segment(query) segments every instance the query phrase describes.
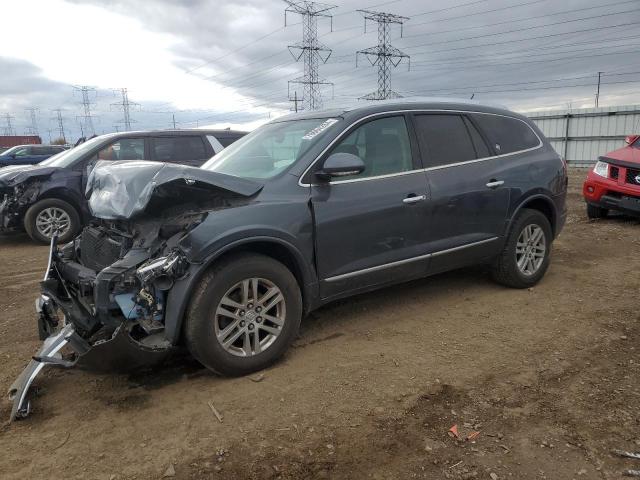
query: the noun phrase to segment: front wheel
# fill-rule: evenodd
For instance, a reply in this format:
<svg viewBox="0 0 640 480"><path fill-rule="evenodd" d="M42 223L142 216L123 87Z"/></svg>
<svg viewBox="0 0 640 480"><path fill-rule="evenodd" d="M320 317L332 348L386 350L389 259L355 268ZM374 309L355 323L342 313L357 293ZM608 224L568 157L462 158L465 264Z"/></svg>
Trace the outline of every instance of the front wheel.
<svg viewBox="0 0 640 480"><path fill-rule="evenodd" d="M49 243L53 235L57 233L59 242L64 243L68 242L77 234L81 227L81 220L78 211L71 205L67 202L56 198L47 198L37 202L28 209L25 215L24 222L25 229L28 235L35 241L41 243Z"/></svg>
<svg viewBox="0 0 640 480"><path fill-rule="evenodd" d="M499 283L514 288L528 288L538 283L544 275L549 265L552 239L552 230L548 219L540 211L529 209L522 209L512 223L503 251L495 260L492 266L492 278Z"/></svg>
<svg viewBox="0 0 640 480"><path fill-rule="evenodd" d="M241 254L224 259L205 275L193 297L187 314L184 333L187 346L194 357L209 369L224 375L243 375L263 369L276 361L287 349L296 337L302 316L302 300L299 286L294 276L284 265L269 257L256 254Z"/></svg>

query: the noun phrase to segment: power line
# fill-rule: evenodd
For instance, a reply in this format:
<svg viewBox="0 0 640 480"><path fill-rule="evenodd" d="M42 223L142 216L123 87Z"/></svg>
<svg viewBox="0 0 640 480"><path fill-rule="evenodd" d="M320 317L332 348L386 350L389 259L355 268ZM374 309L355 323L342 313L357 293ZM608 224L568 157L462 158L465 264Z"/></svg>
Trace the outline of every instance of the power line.
<svg viewBox="0 0 640 480"><path fill-rule="evenodd" d="M331 85L331 83L319 77L319 62L326 63L331 54L331 49L321 44L318 40L317 22L319 17L332 18L331 14L327 13L336 6L314 2L306 0L284 0L288 6L285 10L285 26L287 12L294 13L302 16L303 32L303 42L288 46L289 51L296 61L304 59L304 71L303 76L290 81L288 97L291 98L291 84L301 84L303 89L302 101L305 109L310 110L317 110L321 108L322 104L320 85ZM297 56L293 51L298 51Z"/></svg>
<svg viewBox="0 0 640 480"><path fill-rule="evenodd" d="M531 1L525 2L518 4L512 5L476 12L464 13L466 14L442 18L423 22L413 23L406 28L413 28L424 25L444 22L457 19L464 18L468 18L472 16L481 15L489 13L494 13L500 11L508 10L521 7L545 2L550 0L535 0ZM417 15L413 15L413 17L419 16ZM479 2L471 2L474 3L481 3ZM418 15L426 14L424 13Z"/></svg>
<svg viewBox="0 0 640 480"><path fill-rule="evenodd" d="M362 50L356 51L356 67L358 55L363 55L368 59L372 66L378 66L378 86L377 91L365 95L362 99L373 100L384 100L390 98L398 98L400 95L391 89L390 80L390 67L396 67L401 63L403 59L410 59L408 55L390 44L390 25L395 24L402 26L409 18L389 13L366 10L360 10L364 17L365 23L365 33L368 20L376 22L378 26L378 45Z"/></svg>
<svg viewBox="0 0 640 480"><path fill-rule="evenodd" d="M500 32L480 35L451 40L445 40L404 47L408 49L418 48L454 42L469 40L473 40L507 34L520 32L535 29L542 28L581 21L601 18L628 13L639 11L637 9L630 10L619 12L603 14L592 16L544 24L535 26L527 27Z"/></svg>
<svg viewBox="0 0 640 480"><path fill-rule="evenodd" d="M637 3L637 0L625 0L605 5L600 5L582 8L566 10L558 12L546 13L541 15L528 17L520 19L511 19L495 23L472 26L467 26L449 30L413 34L404 36L404 38L409 38L430 35L435 35L470 30L470 29L485 28L501 25L529 21L537 19L578 12L606 7L611 7L617 5L631 3ZM539 0L532 2L528 2L524 5L539 3L547 0ZM535 29L539 27L531 27Z"/></svg>

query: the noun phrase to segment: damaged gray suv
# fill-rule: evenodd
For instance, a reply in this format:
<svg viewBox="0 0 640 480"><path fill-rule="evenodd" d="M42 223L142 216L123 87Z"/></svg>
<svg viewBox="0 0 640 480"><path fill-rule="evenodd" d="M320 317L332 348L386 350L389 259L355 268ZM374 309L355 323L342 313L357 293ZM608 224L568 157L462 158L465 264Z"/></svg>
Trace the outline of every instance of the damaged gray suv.
<svg viewBox="0 0 640 480"><path fill-rule="evenodd" d="M468 103L394 101L347 110L304 113L277 119L244 137L198 168L142 161L98 163L86 184L93 221L74 241L58 246L54 238L38 308L40 333L46 344L13 386L13 418L28 414L27 389L44 364L69 366L95 355L103 362L109 350L130 366L140 357L161 357L181 343L205 366L224 375L241 375L267 367L282 355L296 337L302 316L331 300L469 265L487 264L495 281L519 289L535 285L547 271L552 243L565 222L566 166L531 120L507 110Z"/></svg>

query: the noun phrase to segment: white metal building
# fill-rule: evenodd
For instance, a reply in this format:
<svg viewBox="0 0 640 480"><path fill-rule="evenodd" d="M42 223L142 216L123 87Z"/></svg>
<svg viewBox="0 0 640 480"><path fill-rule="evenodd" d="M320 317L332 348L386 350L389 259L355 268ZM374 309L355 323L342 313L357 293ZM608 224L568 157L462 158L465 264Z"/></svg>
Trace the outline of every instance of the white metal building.
<svg viewBox="0 0 640 480"><path fill-rule="evenodd" d="M625 136L633 134L640 134L640 105L624 106L532 112L524 113L535 122L549 140L556 151L567 159L568 163L578 166L587 166L593 164L599 156L623 146Z"/></svg>

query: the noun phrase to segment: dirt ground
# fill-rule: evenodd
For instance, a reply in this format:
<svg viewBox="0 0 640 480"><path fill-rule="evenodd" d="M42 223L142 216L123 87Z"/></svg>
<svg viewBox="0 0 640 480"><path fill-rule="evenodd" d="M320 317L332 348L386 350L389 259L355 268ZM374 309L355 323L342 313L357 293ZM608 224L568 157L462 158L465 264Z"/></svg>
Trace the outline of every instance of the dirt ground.
<svg viewBox="0 0 640 480"><path fill-rule="evenodd" d="M29 419L0 427L0 478L7 479L256 479L413 479L615 479L627 468L640 468L640 461L620 459L609 452L614 448L640 450L640 323L640 221L621 217L589 222L579 193L585 170L573 170L571 174L570 213L565 230L554 245L552 265L542 283L530 290L510 290L491 283L483 269L466 269L364 295L327 306L306 319L298 340L283 361L259 375L232 379L215 377L186 356L179 356L162 369L142 374L120 375L48 369L38 380L40 391ZM34 303L48 248L35 246L22 237L0 239L0 387L7 388L39 346L34 321ZM11 406L7 400L0 402L0 418L8 418ZM451 426L458 425L459 441L447 434ZM481 432L471 441L462 439L473 430ZM222 415L222 423L214 416L209 403Z"/></svg>

